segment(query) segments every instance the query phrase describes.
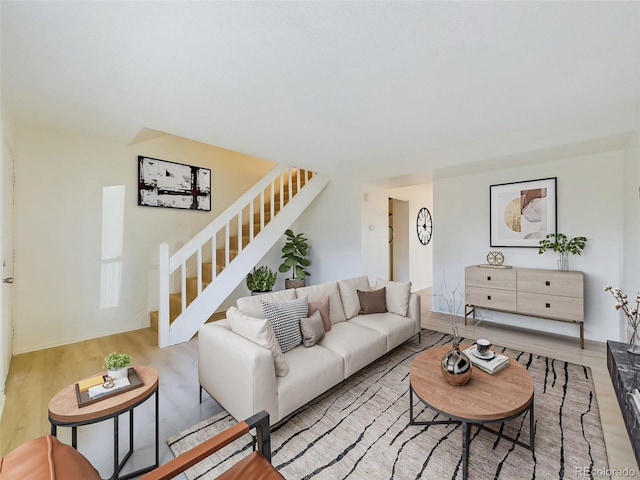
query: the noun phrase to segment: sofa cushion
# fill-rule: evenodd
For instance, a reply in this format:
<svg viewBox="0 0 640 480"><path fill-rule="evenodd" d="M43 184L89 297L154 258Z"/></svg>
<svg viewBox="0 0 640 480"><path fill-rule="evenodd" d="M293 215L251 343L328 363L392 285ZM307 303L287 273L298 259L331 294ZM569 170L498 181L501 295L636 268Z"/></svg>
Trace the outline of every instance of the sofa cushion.
<svg viewBox="0 0 640 480"><path fill-rule="evenodd" d="M338 285L346 318L347 320L357 316L361 308L356 290L369 291L370 287L367 276L359 277L338 281Z"/></svg>
<svg viewBox="0 0 640 480"><path fill-rule="evenodd" d="M268 319L252 317L234 307L230 307L226 312L227 320L233 332L253 342L270 350L272 354L276 376L284 376L288 374L289 369L278 342L271 324Z"/></svg>
<svg viewBox="0 0 640 480"><path fill-rule="evenodd" d="M72 447L62 443L55 437L48 435L31 440L18 447L0 459L0 478L4 479L37 480L100 480L101 478L98 472L81 453Z"/></svg>
<svg viewBox="0 0 640 480"><path fill-rule="evenodd" d="M300 320L300 327L302 335L302 342L305 347L311 347L324 337L325 333L324 326L320 312L317 309L313 314L308 317L305 317Z"/></svg>
<svg viewBox="0 0 640 480"><path fill-rule="evenodd" d="M309 300L309 316L310 316L317 311L320 313L323 324L324 332L331 330L330 309L330 297L325 297L321 300L313 301Z"/></svg>
<svg viewBox="0 0 640 480"><path fill-rule="evenodd" d="M336 323L347 320L346 318L338 285L338 282L329 282L324 284L314 285L295 289L297 299L307 295L310 302L315 302L323 299L329 296L329 312L331 323Z"/></svg>
<svg viewBox="0 0 640 480"><path fill-rule="evenodd" d="M380 288L382 289L371 291L365 291L357 290L357 292L361 308L358 314L364 315L376 313L383 313L387 312L385 293L385 288Z"/></svg>
<svg viewBox="0 0 640 480"><path fill-rule="evenodd" d="M262 306L265 317L271 322L276 337L284 354L302 343L302 336L300 328L300 319L308 316L308 297L301 298L281 303L273 303L262 301Z"/></svg>
<svg viewBox="0 0 640 480"><path fill-rule="evenodd" d="M385 335L377 331L356 324L351 321L334 324L331 331L326 333L324 337L318 344L327 348L343 357L344 361L344 378L346 378L386 353L386 340Z"/></svg>
<svg viewBox="0 0 640 480"><path fill-rule="evenodd" d="M388 312L368 315L361 315L353 318L350 322L354 324L374 330L383 334L386 338L386 351L389 351L401 344L419 332L419 328L415 320L413 319Z"/></svg>
<svg viewBox="0 0 640 480"><path fill-rule="evenodd" d="M296 296L294 289L286 289L286 290L246 297L238 298L236 302L237 308L243 312L253 317L260 318L265 318L263 311L261 302L264 301L274 303L279 303L294 300Z"/></svg>
<svg viewBox="0 0 640 480"><path fill-rule="evenodd" d="M380 279L376 279L375 289L386 288L386 301L387 311L395 313L402 316L407 316L409 305L409 300L412 285L410 281L404 282L387 281Z"/></svg>
<svg viewBox="0 0 640 480"><path fill-rule="evenodd" d="M285 358L292 367L288 376L276 378L280 418L282 418L315 398L343 380L343 357L319 345L316 345L310 348L298 347L286 353Z"/></svg>

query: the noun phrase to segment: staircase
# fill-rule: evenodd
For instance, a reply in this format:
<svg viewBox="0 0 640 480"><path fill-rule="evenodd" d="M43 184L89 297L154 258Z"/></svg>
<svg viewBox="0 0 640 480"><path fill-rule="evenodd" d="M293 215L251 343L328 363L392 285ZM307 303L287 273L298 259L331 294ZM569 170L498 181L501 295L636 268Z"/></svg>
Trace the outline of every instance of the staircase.
<svg viewBox="0 0 640 480"><path fill-rule="evenodd" d="M298 217L323 189L328 184L328 180L313 172L290 167L276 167L179 250L170 255L168 243L160 244L159 274L160 278L159 310L151 313L151 325L158 329L158 346L165 347L190 340L205 322L220 317L215 312L239 284L245 280L246 275L276 243L282 242L283 233Z"/></svg>

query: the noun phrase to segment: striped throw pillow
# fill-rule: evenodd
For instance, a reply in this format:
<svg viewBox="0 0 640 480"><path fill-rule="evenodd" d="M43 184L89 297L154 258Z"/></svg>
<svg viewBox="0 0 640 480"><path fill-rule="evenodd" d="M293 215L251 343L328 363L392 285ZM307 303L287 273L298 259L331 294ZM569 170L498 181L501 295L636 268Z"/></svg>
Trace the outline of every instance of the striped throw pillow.
<svg viewBox="0 0 640 480"><path fill-rule="evenodd" d="M298 299L282 303L271 303L262 301L262 306L265 317L271 322L276 337L283 353L289 351L302 343L302 336L300 326L300 319L308 315L308 296Z"/></svg>

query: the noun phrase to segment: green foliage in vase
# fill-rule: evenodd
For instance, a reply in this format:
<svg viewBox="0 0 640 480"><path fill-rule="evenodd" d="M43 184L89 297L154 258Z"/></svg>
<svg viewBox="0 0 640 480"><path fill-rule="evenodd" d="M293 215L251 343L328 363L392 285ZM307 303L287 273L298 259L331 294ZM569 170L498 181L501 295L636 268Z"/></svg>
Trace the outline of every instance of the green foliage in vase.
<svg viewBox="0 0 640 480"><path fill-rule="evenodd" d="M553 233L546 235L545 239L540 240L539 254L543 253L547 250L551 250L557 253L569 253L575 255L581 255L581 251L586 247L587 238L582 236L569 239L565 234L560 233L556 234Z"/></svg>
<svg viewBox="0 0 640 480"><path fill-rule="evenodd" d="M111 370L116 370L127 367L131 362L131 358L128 354L112 352L105 357L104 362L104 368Z"/></svg>
<svg viewBox="0 0 640 480"><path fill-rule="evenodd" d="M271 291L275 283L277 275L269 266L262 266L261 267L255 268L247 274L246 283L248 289L253 292L267 292Z"/></svg>
<svg viewBox="0 0 640 480"><path fill-rule="evenodd" d="M309 249L308 240L301 234L294 234L290 228L285 231L287 239L282 249L284 262L279 266L279 271L284 273L292 269L292 278L304 279L307 276L311 275L306 268L312 263L306 257Z"/></svg>

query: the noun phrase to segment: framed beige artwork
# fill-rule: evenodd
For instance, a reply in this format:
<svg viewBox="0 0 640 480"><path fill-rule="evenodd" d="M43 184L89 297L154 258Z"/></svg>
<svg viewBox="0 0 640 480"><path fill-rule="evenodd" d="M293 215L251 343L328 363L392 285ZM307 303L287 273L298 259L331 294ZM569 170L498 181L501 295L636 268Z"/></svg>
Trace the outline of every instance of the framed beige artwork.
<svg viewBox="0 0 640 480"><path fill-rule="evenodd" d="M557 177L500 184L490 186L490 246L495 247L531 247L538 248L540 240L550 233L557 233Z"/></svg>

